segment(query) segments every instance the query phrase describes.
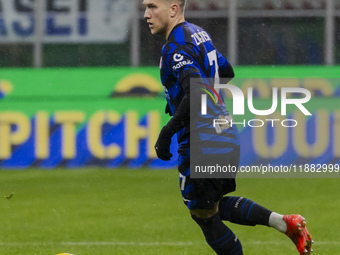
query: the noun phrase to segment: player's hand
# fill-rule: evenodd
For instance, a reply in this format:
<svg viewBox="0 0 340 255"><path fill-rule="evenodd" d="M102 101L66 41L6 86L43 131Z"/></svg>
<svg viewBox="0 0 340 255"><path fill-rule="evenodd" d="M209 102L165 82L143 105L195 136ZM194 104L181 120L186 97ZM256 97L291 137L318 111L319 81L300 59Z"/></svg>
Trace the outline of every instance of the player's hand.
<svg viewBox="0 0 340 255"><path fill-rule="evenodd" d="M171 139L173 135L173 131L172 133L167 126L164 126L161 131L158 138L156 143L155 146L156 153L159 159L161 159L165 161L169 161L173 155L170 153L170 149Z"/></svg>

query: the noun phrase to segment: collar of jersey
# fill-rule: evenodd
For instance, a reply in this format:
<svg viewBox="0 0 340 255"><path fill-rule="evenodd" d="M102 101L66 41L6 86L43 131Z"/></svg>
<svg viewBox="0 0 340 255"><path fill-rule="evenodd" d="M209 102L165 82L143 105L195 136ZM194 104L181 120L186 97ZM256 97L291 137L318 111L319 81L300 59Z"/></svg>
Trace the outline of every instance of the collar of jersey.
<svg viewBox="0 0 340 255"><path fill-rule="evenodd" d="M184 22L182 22L176 25L172 30L168 38L168 41L170 39L177 28L184 25L187 25L189 23L186 21Z"/></svg>

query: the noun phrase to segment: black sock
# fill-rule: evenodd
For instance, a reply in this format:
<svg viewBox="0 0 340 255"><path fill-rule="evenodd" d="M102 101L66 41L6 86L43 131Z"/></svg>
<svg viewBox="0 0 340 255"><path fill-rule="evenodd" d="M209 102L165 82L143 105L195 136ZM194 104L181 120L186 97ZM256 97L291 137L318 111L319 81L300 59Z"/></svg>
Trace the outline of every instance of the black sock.
<svg viewBox="0 0 340 255"><path fill-rule="evenodd" d="M224 224L220 218L219 213L216 214L209 218L202 219L192 215L192 217L201 228L208 244L218 255L243 255L242 246L240 242L233 232Z"/></svg>
<svg viewBox="0 0 340 255"><path fill-rule="evenodd" d="M254 226L258 224L261 225L269 226L269 216L273 212L269 210L246 198L240 197L223 197L219 203L219 207L220 219L224 220L239 224L246 225Z"/></svg>

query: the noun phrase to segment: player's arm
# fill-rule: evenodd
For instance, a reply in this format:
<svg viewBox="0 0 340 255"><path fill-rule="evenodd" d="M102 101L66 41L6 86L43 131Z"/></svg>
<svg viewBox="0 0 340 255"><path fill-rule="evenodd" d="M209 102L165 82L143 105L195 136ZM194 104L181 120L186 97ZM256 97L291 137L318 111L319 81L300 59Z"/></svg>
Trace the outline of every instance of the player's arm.
<svg viewBox="0 0 340 255"><path fill-rule="evenodd" d="M175 60L180 59L179 61L186 61L186 64L177 69L172 67L174 77L175 75L179 82L184 94L182 99L173 116L170 120L162 129L159 135L159 137L155 145L156 152L158 157L163 160L168 161L172 156L170 149L171 139L174 134L178 132L186 126L189 120L190 114L190 79L200 77L198 68L195 67L193 59L188 55L181 52L181 54L174 57L172 57L178 53L174 53L170 58ZM177 65L176 61L169 63L171 67Z"/></svg>
<svg viewBox="0 0 340 255"><path fill-rule="evenodd" d="M219 77L222 78L229 78L229 81L233 78L235 77L234 71L232 66L230 63L221 53L217 52L218 61L219 69Z"/></svg>
<svg viewBox="0 0 340 255"><path fill-rule="evenodd" d="M178 132L186 126L190 119L190 78L200 78L200 74L194 73L185 77L181 83L182 89L183 87L184 95L180 103L173 116L170 120L162 129L160 133L157 141L155 147L157 155L160 159L167 161L172 157L170 150L171 139L174 134Z"/></svg>
<svg viewBox="0 0 340 255"><path fill-rule="evenodd" d="M197 78L195 79L202 77L197 73L193 73L190 75L186 76L180 84L183 89L184 93L184 95L180 103L173 116L170 120L165 127L170 131L171 130L172 135L178 132L186 126L190 118L190 79L193 78Z"/></svg>
<svg viewBox="0 0 340 255"><path fill-rule="evenodd" d="M224 69L220 68L219 72L220 78L230 78L230 80L235 77L234 71L233 68L229 62L228 63Z"/></svg>

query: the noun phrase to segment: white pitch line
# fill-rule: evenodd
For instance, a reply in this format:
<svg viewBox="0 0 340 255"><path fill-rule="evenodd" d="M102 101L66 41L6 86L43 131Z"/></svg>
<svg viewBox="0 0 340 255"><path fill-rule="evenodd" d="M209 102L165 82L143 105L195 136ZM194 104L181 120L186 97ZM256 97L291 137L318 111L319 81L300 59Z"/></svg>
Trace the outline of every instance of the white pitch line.
<svg viewBox="0 0 340 255"><path fill-rule="evenodd" d="M205 245L205 242L198 243L186 242L0 242L0 246L9 246L13 247L24 246L185 246L190 245ZM274 242L276 241L253 241L251 242L246 242L243 244L258 245L281 245L287 242L280 241ZM314 246L326 246L324 245L340 246L340 241L315 241Z"/></svg>
<svg viewBox="0 0 340 255"><path fill-rule="evenodd" d="M180 246L193 245L193 243L189 242L188 243L182 242L61 242L60 244L67 246Z"/></svg>
<svg viewBox="0 0 340 255"><path fill-rule="evenodd" d="M193 243L189 242L188 243L182 242L0 242L0 246L54 246L59 246L57 245L66 246L180 246L193 245Z"/></svg>

